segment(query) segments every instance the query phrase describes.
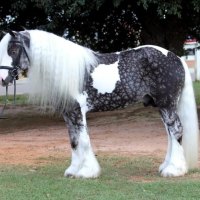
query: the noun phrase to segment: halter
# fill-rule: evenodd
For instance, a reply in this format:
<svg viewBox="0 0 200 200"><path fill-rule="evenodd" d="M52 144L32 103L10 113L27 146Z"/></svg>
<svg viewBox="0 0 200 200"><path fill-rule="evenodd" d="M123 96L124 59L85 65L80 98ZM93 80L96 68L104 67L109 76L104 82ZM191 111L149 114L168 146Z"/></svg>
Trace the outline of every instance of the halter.
<svg viewBox="0 0 200 200"><path fill-rule="evenodd" d="M8 95L8 85L10 82L14 82L14 86L13 103L15 106L16 102L16 80L18 79L19 69L21 69L20 64L20 58L23 50L28 59L30 62L27 51L26 51L20 36L20 41L9 41L9 43L14 43L19 45L20 47L18 55L17 55L15 60L13 60L12 65L14 67L6 66L0 66L0 69L4 69L8 70L8 75L4 81L6 86L6 92L4 106L0 113L0 119L4 119L5 117L2 116L7 105Z"/></svg>

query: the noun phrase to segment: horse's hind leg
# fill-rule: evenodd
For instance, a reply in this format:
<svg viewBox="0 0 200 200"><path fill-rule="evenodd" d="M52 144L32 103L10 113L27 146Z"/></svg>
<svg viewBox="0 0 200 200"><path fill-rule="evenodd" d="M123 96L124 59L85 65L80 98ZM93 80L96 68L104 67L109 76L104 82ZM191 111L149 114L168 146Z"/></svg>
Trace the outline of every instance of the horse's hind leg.
<svg viewBox="0 0 200 200"><path fill-rule="evenodd" d="M91 147L90 140L89 136L87 132L87 127L85 117L85 113L82 112L80 108L72 112L66 114L62 114L67 124L72 149L72 153L71 164L66 170L64 175L68 177L75 177L90 178L94 178L99 176L100 172L100 167L96 159Z"/></svg>
<svg viewBox="0 0 200 200"><path fill-rule="evenodd" d="M160 165L159 170L160 174L163 170L169 163L171 155L172 144L171 143L171 138L169 134L167 126L165 124L164 122L164 124L166 129L168 138L168 142L167 151L164 162Z"/></svg>
<svg viewBox="0 0 200 200"><path fill-rule="evenodd" d="M176 109L171 109L161 108L160 111L162 119L166 128L166 130L168 134L168 148L165 160L159 169L161 173L161 175L165 177L170 176L180 176L184 175L187 171L186 160L185 162L184 152L183 148L181 144L182 140L182 135L183 129L179 117L176 112Z"/></svg>

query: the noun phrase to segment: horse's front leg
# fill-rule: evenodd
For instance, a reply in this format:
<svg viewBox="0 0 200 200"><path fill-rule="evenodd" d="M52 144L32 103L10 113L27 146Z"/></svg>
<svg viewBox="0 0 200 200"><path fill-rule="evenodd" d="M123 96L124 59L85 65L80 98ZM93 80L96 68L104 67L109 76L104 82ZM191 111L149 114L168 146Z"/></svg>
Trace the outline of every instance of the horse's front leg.
<svg viewBox="0 0 200 200"><path fill-rule="evenodd" d="M71 177L94 178L99 176L100 174L100 167L92 150L91 144L90 143L90 139L87 131L87 127L86 123L85 114L82 109L79 106L78 108L68 113L63 114L63 116L67 124L71 144L72 152L71 164L66 170L63 176L70 177Z"/></svg>

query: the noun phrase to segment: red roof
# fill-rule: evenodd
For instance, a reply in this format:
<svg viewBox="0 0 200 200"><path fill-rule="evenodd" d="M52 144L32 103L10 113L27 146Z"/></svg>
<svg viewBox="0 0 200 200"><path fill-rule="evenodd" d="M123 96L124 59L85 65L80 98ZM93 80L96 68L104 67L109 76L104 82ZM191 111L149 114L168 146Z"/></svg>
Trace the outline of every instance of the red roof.
<svg viewBox="0 0 200 200"><path fill-rule="evenodd" d="M197 42L197 40L195 39L186 39L184 42L184 44L192 44Z"/></svg>

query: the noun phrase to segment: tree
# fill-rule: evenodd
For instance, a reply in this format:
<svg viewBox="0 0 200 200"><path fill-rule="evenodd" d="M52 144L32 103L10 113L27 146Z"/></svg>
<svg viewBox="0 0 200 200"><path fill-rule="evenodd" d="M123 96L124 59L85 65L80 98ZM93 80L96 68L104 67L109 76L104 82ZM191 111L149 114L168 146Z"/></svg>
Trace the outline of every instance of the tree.
<svg viewBox="0 0 200 200"><path fill-rule="evenodd" d="M200 17L199 13L200 11L200 0L193 0L189 1L183 0L166 1L156 0L143 0L139 3L140 5L136 13L142 25L143 29L141 37L143 41L141 43L150 43L159 45L164 47L182 56L183 47L183 42L188 35L195 37L200 40Z"/></svg>
<svg viewBox="0 0 200 200"><path fill-rule="evenodd" d="M20 26L24 26L29 29L32 28L40 28L62 35L74 41L100 51L112 51L124 49L142 44L153 44L165 47L181 55L182 45L184 40L188 34L200 39L200 0L161 0L114 0L110 1L102 0L60 0L56 1L50 0L8 0L1 3L0 10L0 25L2 30L8 27L18 30Z"/></svg>

